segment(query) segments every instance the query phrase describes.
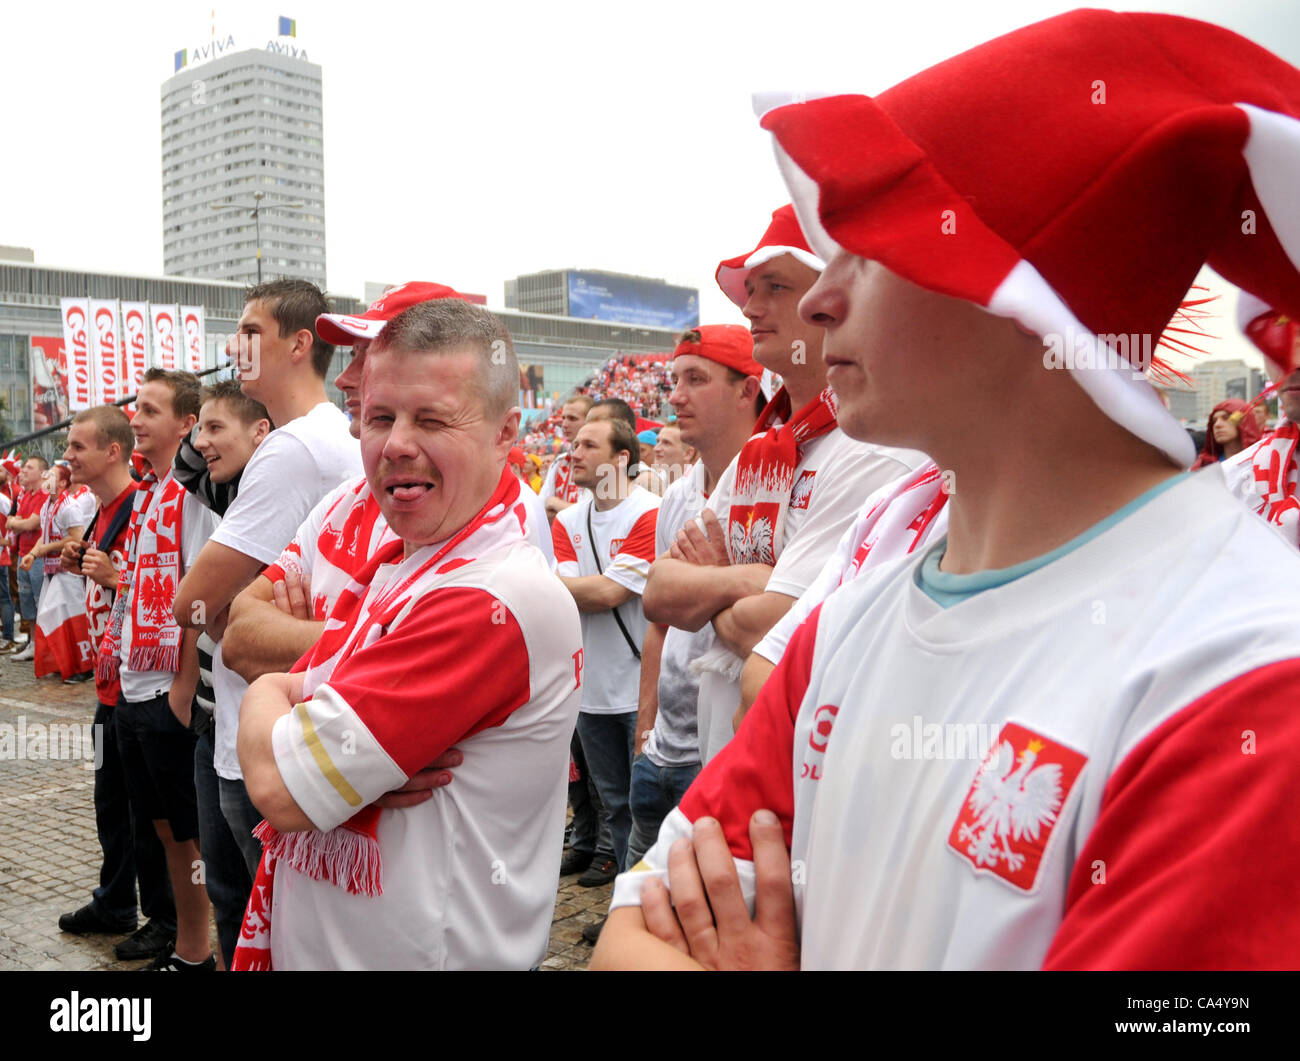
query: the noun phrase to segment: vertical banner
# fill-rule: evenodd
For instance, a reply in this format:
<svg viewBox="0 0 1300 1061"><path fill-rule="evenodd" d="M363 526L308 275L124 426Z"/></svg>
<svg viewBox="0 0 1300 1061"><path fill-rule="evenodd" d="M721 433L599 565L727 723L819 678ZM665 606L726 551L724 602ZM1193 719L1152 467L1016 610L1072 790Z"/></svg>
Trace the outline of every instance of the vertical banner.
<svg viewBox="0 0 1300 1061"><path fill-rule="evenodd" d="M69 415L66 346L64 339L58 336L32 336L30 340L31 349L32 403L32 430L42 430L62 421Z"/></svg>
<svg viewBox="0 0 1300 1061"><path fill-rule="evenodd" d="M98 404L113 404L121 397L122 363L117 300L90 300L90 341L92 373L96 382Z"/></svg>
<svg viewBox="0 0 1300 1061"><path fill-rule="evenodd" d="M69 411L74 412L89 408L95 404L95 386L88 341L87 326L89 312L87 299L61 298L61 307L69 389Z"/></svg>
<svg viewBox="0 0 1300 1061"><path fill-rule="evenodd" d="M148 304L143 302L122 302L123 339L125 372L123 383L123 396L137 393L141 384L143 376L149 365L149 337Z"/></svg>
<svg viewBox="0 0 1300 1061"><path fill-rule="evenodd" d="M181 306L180 308L184 339L185 359L182 367L190 372L199 373L205 368L205 341L204 312L202 306Z"/></svg>
<svg viewBox="0 0 1300 1061"><path fill-rule="evenodd" d="M152 366L171 371L179 369L181 364L177 343L178 326L177 310L175 305L150 305L153 359Z"/></svg>

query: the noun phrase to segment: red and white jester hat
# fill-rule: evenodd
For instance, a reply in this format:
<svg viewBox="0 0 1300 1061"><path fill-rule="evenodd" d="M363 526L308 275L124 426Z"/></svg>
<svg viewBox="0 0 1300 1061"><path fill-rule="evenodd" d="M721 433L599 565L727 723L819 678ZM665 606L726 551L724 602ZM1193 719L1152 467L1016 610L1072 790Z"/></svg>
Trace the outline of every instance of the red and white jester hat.
<svg viewBox="0 0 1300 1061"><path fill-rule="evenodd" d="M924 71L874 98L848 94L801 102L755 97L811 248L828 261L839 249L879 262L907 280L942 294L969 300L1045 336L1160 336L1205 261L1224 277L1292 317L1300 310L1300 71L1247 39L1208 23L1167 15L1077 10L1002 36ZM1194 458L1192 443L1144 377L1104 356L1105 367L1073 370L1073 376L1107 416L1184 467Z"/></svg>
<svg viewBox="0 0 1300 1061"><path fill-rule="evenodd" d="M738 306L743 308L749 298L744 285L746 277L751 270L775 258L788 254L818 272L824 271L825 261L813 253L800 227L792 205L788 204L774 211L771 222L754 250L723 261L718 266L715 276L721 290Z"/></svg>
<svg viewBox="0 0 1300 1061"><path fill-rule="evenodd" d="M445 285L427 282L408 282L390 288L361 315L333 314L320 314L316 320L316 332L321 340L332 345L350 346L358 339L372 340L382 332L388 322L405 310L421 302L446 298L466 300L464 295Z"/></svg>

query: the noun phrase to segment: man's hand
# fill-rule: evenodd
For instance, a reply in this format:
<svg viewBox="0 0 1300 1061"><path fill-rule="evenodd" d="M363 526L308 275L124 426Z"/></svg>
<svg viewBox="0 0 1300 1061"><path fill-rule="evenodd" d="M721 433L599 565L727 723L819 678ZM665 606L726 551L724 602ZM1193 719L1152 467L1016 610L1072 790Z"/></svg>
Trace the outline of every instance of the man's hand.
<svg viewBox="0 0 1300 1061"><path fill-rule="evenodd" d="M678 534L669 553L676 559L702 566L729 566L731 562L726 546L724 531L712 510L706 508L701 514L700 519L703 524L703 531L695 520L689 520Z"/></svg>
<svg viewBox="0 0 1300 1061"><path fill-rule="evenodd" d="M695 821L693 840L680 839L670 848L668 865L671 896L659 880L647 881L642 890L642 913L648 932L710 969L798 969L800 954L789 858L779 820L770 810L759 810L752 816L749 828L756 876L755 915L751 920L722 827L711 817Z"/></svg>
<svg viewBox="0 0 1300 1061"><path fill-rule="evenodd" d="M20 562L20 568L25 571L29 570L32 568L35 561L35 556L34 552L29 552L23 556Z"/></svg>
<svg viewBox="0 0 1300 1061"><path fill-rule="evenodd" d="M272 583L273 602L280 611L296 619L311 621L315 619L312 608L310 579L304 580L298 571L291 569L285 571L285 579Z"/></svg>
<svg viewBox="0 0 1300 1061"><path fill-rule="evenodd" d="M457 748L449 748L432 763L414 775L402 786L381 796L376 802L377 806L386 809L400 809L418 805L432 798L434 789L445 786L453 780L451 769L463 764L463 755Z"/></svg>
<svg viewBox="0 0 1300 1061"><path fill-rule="evenodd" d="M546 499L544 504L548 519L548 521L553 521L555 516L561 511L571 506L570 504L558 496L553 496Z"/></svg>
<svg viewBox="0 0 1300 1061"><path fill-rule="evenodd" d="M79 544L75 542L69 541L63 547L60 553L60 569L73 574L82 574L80 566L81 552Z"/></svg>
<svg viewBox="0 0 1300 1061"><path fill-rule="evenodd" d="M188 729L190 725L192 708L192 690L187 694L182 690L177 690L177 682L168 693L168 703L173 714L184 727Z"/></svg>
<svg viewBox="0 0 1300 1061"><path fill-rule="evenodd" d="M94 548L88 548L81 560L79 572L107 589L115 589L119 579L120 572L113 564L107 553ZM65 562L69 549L77 549L73 543L64 549ZM73 567L74 572L79 569Z"/></svg>

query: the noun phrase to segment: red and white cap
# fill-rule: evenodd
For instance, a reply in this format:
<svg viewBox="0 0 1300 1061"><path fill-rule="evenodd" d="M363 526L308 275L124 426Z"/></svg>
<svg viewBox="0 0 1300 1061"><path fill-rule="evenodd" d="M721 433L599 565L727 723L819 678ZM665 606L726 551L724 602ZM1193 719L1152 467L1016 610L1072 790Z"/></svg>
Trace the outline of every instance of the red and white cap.
<svg viewBox="0 0 1300 1061"><path fill-rule="evenodd" d="M378 299L372 303L365 313L358 316L343 314L321 314L316 319L316 332L320 339L333 345L348 346L358 339L372 340L380 334L388 322L408 308L422 302L447 298L466 300L464 295L445 285L427 282L407 282L389 289Z"/></svg>
<svg viewBox="0 0 1300 1061"><path fill-rule="evenodd" d="M742 325L703 325L692 330L700 335L700 341L680 341L672 353L673 360L682 355L694 355L710 360L748 376L761 377L765 369L753 358L753 340L749 329Z"/></svg>
<svg viewBox="0 0 1300 1061"><path fill-rule="evenodd" d="M751 270L775 258L788 254L820 273L825 267L825 261L813 253L799 225L793 205L788 204L773 211L771 222L754 250L721 262L716 271L715 276L721 290L738 306L743 308L748 299L745 287L745 278Z"/></svg>
<svg viewBox="0 0 1300 1061"><path fill-rule="evenodd" d="M1300 365L1296 365L1296 343L1300 327L1297 318L1277 312L1265 302L1243 290L1239 298L1237 312L1237 322L1240 329L1246 336L1282 374L1288 374Z"/></svg>
<svg viewBox="0 0 1300 1061"><path fill-rule="evenodd" d="M1135 337L1151 351L1204 263L1288 316L1300 316L1300 77L1296 68L1241 36L1207 23L1169 15L1079 10L1017 30L932 67L876 97L841 95L801 102L755 97L762 124L774 137L777 159L810 246L827 261L842 247L934 292L967 300L1042 335L1095 343L1097 352L1123 352L1117 337ZM1162 404L1137 365L1109 356L1072 368L1072 376L1110 418L1184 467L1196 455L1188 435Z"/></svg>

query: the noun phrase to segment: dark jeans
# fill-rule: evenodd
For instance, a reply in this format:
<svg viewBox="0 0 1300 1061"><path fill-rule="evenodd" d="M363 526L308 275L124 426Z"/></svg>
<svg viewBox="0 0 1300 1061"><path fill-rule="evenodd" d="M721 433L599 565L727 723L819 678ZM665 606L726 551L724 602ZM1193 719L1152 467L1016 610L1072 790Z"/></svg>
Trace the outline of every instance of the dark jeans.
<svg viewBox="0 0 1300 1061"><path fill-rule="evenodd" d="M655 842L661 825L669 812L680 803L682 797L702 768L700 763L677 767L659 767L643 753L634 760L631 773L630 806L633 824L628 846L628 869L636 865Z"/></svg>
<svg viewBox="0 0 1300 1061"><path fill-rule="evenodd" d="M194 757L194 776L199 812L200 852L204 867L207 892L213 906L222 954L228 970L231 965L253 882L240 847L232 833L221 808L219 779L213 768L214 751L210 732L197 738Z"/></svg>
<svg viewBox="0 0 1300 1061"><path fill-rule="evenodd" d="M591 854L594 862L599 863L614 857L612 839L609 822L586 760L576 726L571 741L571 753L580 776L578 780L569 782L568 796L573 812L570 846L575 853Z"/></svg>
<svg viewBox="0 0 1300 1061"><path fill-rule="evenodd" d="M242 780L234 780L218 777L220 792L220 807L235 841L239 847L250 875L250 885L255 878L262 851L261 841L251 834L253 830L265 817L252 804Z"/></svg>
<svg viewBox="0 0 1300 1061"><path fill-rule="evenodd" d="M136 922L136 883L139 878L140 908L144 916L175 932L176 914L162 845L151 821L146 815L136 812L129 799L118 744L115 707L100 703L96 711L94 721L96 740L102 740L102 762L94 777L94 801L97 832L103 855L100 872L100 883L93 893L91 906L105 918L122 923Z"/></svg>
<svg viewBox="0 0 1300 1061"><path fill-rule="evenodd" d="M14 609L9 586L9 567L0 568L0 613L0 637L7 642L13 641L14 629Z"/></svg>
<svg viewBox="0 0 1300 1061"><path fill-rule="evenodd" d="M636 715L636 711L618 714L579 713L578 731L586 758L602 802L608 815L616 864L624 870L631 825L631 815L629 803L630 780Z"/></svg>

